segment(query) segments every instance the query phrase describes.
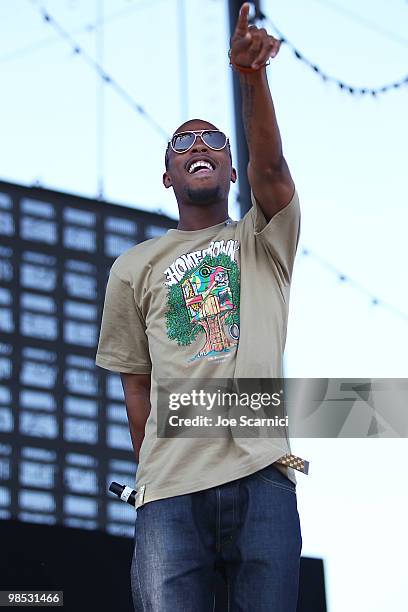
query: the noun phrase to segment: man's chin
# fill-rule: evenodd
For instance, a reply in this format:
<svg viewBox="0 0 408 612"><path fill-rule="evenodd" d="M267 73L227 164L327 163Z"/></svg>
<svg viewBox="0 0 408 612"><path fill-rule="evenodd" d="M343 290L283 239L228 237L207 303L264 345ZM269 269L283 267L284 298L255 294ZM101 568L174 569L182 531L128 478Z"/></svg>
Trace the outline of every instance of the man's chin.
<svg viewBox="0 0 408 612"><path fill-rule="evenodd" d="M197 187L186 187L186 195L189 202L193 204L213 204L221 199L221 188L217 185L212 187Z"/></svg>

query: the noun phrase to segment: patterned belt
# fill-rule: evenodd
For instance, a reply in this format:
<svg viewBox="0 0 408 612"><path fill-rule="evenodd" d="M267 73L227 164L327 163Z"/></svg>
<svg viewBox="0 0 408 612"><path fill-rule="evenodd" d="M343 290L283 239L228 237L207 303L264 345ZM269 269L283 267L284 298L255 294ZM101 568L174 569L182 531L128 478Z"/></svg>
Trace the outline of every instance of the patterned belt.
<svg viewBox="0 0 408 612"><path fill-rule="evenodd" d="M292 454L286 454L278 459L275 463L276 463L292 468L301 472L308 475L309 467L309 462L303 459Z"/></svg>

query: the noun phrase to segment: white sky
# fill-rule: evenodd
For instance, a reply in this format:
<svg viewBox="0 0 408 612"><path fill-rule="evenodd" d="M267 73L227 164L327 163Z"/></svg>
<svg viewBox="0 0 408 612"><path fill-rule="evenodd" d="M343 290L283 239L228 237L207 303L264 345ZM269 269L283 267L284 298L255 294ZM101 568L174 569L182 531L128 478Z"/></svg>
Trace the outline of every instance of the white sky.
<svg viewBox="0 0 408 612"><path fill-rule="evenodd" d="M302 204L302 236L294 274L286 356L287 376L336 377L406 377L408 336L407 245L407 86L373 98L352 96L321 80L284 46L267 70L287 158ZM405 521L408 509L406 478L402 470L406 461L407 440L298 440L293 443L293 451L311 460L311 475L299 478L299 500L305 555L324 556L330 612L406 611L408 590L404 573L407 536ZM40 17L37 8L28 0L0 1L0 70L2 86L0 101L0 179L29 185L38 180L45 187L94 197L98 189L98 142L97 94L101 80ZM186 0L187 55L181 63L179 0L105 0L104 68L169 133L188 117L203 117L224 129L234 141L230 69L227 58L228 38L227 0ZM325 72L353 85L377 87L406 77L408 56L407 1L359 0L263 0L263 9L292 43ZM106 84L105 97L103 174L105 197L111 201L176 216L177 209L171 192L161 186L165 140ZM85 27L97 19L99 0L53 0L43 3L54 17L94 58L96 51L95 31ZM406 314L399 317L381 305L373 307L368 296L343 282L312 257L301 256L305 247L368 289L370 293ZM339 11L350 10L372 24L371 28ZM236 219L239 215L232 190L230 213Z"/></svg>

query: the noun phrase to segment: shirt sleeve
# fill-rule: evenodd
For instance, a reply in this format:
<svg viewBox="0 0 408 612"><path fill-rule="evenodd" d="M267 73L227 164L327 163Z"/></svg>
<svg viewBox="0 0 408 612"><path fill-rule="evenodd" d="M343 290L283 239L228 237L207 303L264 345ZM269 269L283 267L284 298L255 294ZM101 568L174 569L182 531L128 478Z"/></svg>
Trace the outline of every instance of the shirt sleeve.
<svg viewBox="0 0 408 612"><path fill-rule="evenodd" d="M290 202L267 222L260 205L251 190L252 207L244 217L244 225L250 225L256 240L262 244L265 249L268 256L272 259L276 266L283 284L290 284L300 232L300 210L299 199L296 188Z"/></svg>
<svg viewBox="0 0 408 612"><path fill-rule="evenodd" d="M113 371L127 373L146 374L151 371L151 363L146 332L146 326L139 308L135 300L133 290L130 284L118 277L111 268L106 289L101 325L98 346L95 361L97 366Z"/></svg>

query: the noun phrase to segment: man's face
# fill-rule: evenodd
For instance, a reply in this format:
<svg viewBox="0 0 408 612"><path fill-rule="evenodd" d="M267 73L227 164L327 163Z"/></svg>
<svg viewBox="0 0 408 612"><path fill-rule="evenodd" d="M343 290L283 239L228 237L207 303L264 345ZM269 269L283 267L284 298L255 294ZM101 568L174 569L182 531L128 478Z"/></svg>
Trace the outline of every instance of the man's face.
<svg viewBox="0 0 408 612"><path fill-rule="evenodd" d="M173 187L177 200L185 204L211 204L217 201L227 199L231 182L236 182L236 172L232 165L228 145L219 151L213 150L204 143L198 134L194 145L187 151L183 153L176 153L170 147L168 155L168 167L163 176L163 183L166 188ZM200 120L191 120L178 128L175 133L186 131L196 131L208 129L218 129L210 123ZM199 169L190 173L192 163L202 161L210 163L213 169Z"/></svg>

